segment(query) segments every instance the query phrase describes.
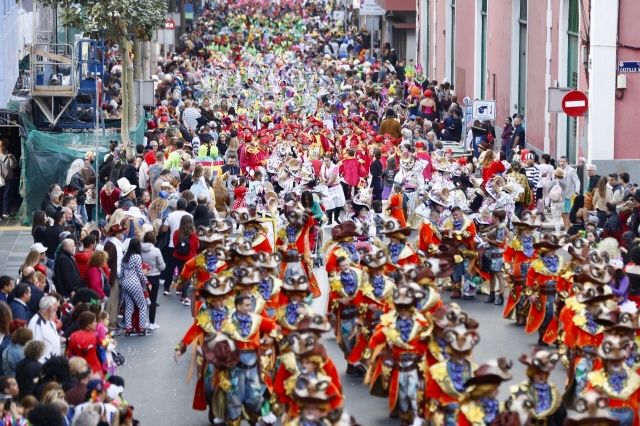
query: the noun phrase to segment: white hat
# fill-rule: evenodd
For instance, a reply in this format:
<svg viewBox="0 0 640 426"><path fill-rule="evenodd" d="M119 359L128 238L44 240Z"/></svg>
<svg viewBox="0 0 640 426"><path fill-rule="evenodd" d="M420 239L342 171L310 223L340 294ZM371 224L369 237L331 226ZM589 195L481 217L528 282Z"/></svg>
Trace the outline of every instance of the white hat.
<svg viewBox="0 0 640 426"><path fill-rule="evenodd" d="M131 185L129 181L125 178L122 178L118 179L117 184L121 191L121 195L125 196L127 195L134 190L135 190L136 186L135 185Z"/></svg>
<svg viewBox="0 0 640 426"><path fill-rule="evenodd" d="M41 243L34 243L30 248L31 251L37 251L41 254L46 252L48 249Z"/></svg>
<svg viewBox="0 0 640 426"><path fill-rule="evenodd" d="M138 207L131 207L125 211L125 215L126 214L131 217L142 219L145 219L145 216L143 215Z"/></svg>

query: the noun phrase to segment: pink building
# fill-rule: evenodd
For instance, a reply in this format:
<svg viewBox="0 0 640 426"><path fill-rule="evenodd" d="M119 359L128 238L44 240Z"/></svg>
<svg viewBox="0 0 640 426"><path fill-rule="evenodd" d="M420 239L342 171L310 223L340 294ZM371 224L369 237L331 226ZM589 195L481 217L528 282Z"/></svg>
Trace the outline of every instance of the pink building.
<svg viewBox="0 0 640 426"><path fill-rule="evenodd" d="M598 174L627 171L635 182L640 182L640 167L632 168L629 160L640 159L640 146L633 137L633 126L640 121L640 111L635 104L640 98L640 72L618 72L618 61L640 61L640 27L635 20L640 14L640 1L633 0L417 0L416 54L406 51L406 59L414 58L425 67L430 78L441 82L446 78L455 85L455 92L459 98L492 99L497 101L496 125L501 128L505 116L520 113L525 116L528 145L556 156L567 155L572 163L582 156L599 166ZM549 113L548 87L574 88L588 94L590 106L586 116L575 120L562 113ZM626 76L626 91L617 87L624 86Z"/></svg>

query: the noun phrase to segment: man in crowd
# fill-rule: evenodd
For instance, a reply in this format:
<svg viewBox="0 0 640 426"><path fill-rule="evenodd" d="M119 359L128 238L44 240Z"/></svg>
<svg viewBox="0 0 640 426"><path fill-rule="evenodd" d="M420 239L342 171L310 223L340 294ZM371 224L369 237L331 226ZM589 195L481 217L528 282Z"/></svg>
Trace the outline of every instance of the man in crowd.
<svg viewBox="0 0 640 426"><path fill-rule="evenodd" d="M575 169L569 165L566 156L561 156L559 162L559 166L564 172L564 179L563 181L565 185L563 191L564 206L563 209L563 218L565 227L565 231L567 231L571 225L569 218L569 214L571 210L574 196L580 194L580 181Z"/></svg>
<svg viewBox="0 0 640 426"><path fill-rule="evenodd" d="M61 345L66 342L66 338L62 337L58 334L54 320L59 306L59 303L54 296L45 296L40 300L38 312L32 317L29 323L29 328L33 333L34 340L39 340L45 343L45 351L39 361L43 363L50 358L54 356L59 356L62 354Z"/></svg>
<svg viewBox="0 0 640 426"><path fill-rule="evenodd" d="M120 196L120 189L115 187L112 182L107 182L104 186L100 193L100 206L105 213L106 214L105 218L108 220L113 213L117 208L116 204Z"/></svg>
<svg viewBox="0 0 640 426"><path fill-rule="evenodd" d="M59 293L66 297L72 297L79 288L85 287L74 258L76 247L74 240L70 239L66 239L62 241L60 249L56 257L54 273L54 282Z"/></svg>

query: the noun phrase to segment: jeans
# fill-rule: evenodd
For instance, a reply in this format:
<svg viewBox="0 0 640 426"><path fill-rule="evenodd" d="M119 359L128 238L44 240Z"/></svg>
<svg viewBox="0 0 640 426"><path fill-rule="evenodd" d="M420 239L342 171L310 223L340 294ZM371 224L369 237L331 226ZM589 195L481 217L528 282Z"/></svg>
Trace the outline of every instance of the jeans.
<svg viewBox="0 0 640 426"><path fill-rule="evenodd" d="M2 212L5 215L10 213L11 202L13 198L13 192L15 185L16 180L14 178L5 180L4 192L2 196L3 199Z"/></svg>
<svg viewBox="0 0 640 426"><path fill-rule="evenodd" d="M81 204L83 205L78 205L78 212L81 216L84 224L85 222L85 225L88 221L87 211L86 208L85 204Z"/></svg>

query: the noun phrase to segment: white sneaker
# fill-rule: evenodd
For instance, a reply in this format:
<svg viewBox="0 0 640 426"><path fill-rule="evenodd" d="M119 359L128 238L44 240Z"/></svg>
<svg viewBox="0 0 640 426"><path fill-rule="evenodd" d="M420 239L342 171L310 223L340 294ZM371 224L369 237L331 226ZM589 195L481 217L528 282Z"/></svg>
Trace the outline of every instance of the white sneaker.
<svg viewBox="0 0 640 426"><path fill-rule="evenodd" d="M158 324L152 323L150 325L149 323L148 329L153 330L159 329L161 327Z"/></svg>
<svg viewBox="0 0 640 426"><path fill-rule="evenodd" d="M186 299L182 302L183 304L183 305L187 306L191 306L191 301L190 299Z"/></svg>

